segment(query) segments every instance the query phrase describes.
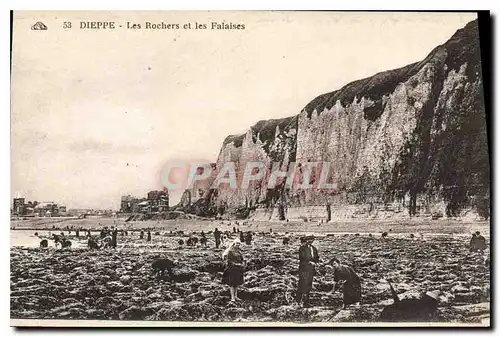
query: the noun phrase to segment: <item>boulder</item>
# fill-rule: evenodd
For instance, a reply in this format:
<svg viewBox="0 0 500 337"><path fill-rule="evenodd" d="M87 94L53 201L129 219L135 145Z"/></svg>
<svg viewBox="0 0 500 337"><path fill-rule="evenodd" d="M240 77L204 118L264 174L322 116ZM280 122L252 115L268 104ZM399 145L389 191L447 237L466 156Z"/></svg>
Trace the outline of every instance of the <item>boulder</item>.
<svg viewBox="0 0 500 337"><path fill-rule="evenodd" d="M150 314L150 313L142 308L136 306L132 306L128 308L119 313L119 318L122 320L142 320L147 316Z"/></svg>
<svg viewBox="0 0 500 337"><path fill-rule="evenodd" d="M187 282L191 281L195 279L199 272L196 271L188 268L184 268L182 269L176 270L172 276L171 279L176 282Z"/></svg>
<svg viewBox="0 0 500 337"><path fill-rule="evenodd" d="M311 319L315 321L324 322L328 321L334 317L338 312L338 310L324 309L320 310L318 310L318 311L311 315Z"/></svg>
<svg viewBox="0 0 500 337"><path fill-rule="evenodd" d="M280 290L267 287L254 287L256 288L243 289L239 290L238 295L242 300L249 301L254 300L258 301L263 302L271 301Z"/></svg>
<svg viewBox="0 0 500 337"><path fill-rule="evenodd" d="M464 293L469 292L469 289L460 284L457 284L451 288L451 292L455 294L458 293Z"/></svg>
<svg viewBox="0 0 500 337"><path fill-rule="evenodd" d="M161 300L162 298L161 294L157 293L152 293L147 296L148 301L149 300Z"/></svg>
<svg viewBox="0 0 500 337"><path fill-rule="evenodd" d="M355 315L355 311L351 309L352 310L348 310L344 309L345 310L340 310L337 314L330 319L331 322L352 322L354 319Z"/></svg>
<svg viewBox="0 0 500 337"><path fill-rule="evenodd" d="M490 303L488 302L482 302L482 303L463 305L457 306L453 306L452 308L461 314L465 316L477 316L485 314L490 314Z"/></svg>
<svg viewBox="0 0 500 337"><path fill-rule="evenodd" d="M448 305L452 303L454 301L455 297L454 295L448 292L442 292L444 293L440 296L439 297L439 304L442 305Z"/></svg>
<svg viewBox="0 0 500 337"><path fill-rule="evenodd" d="M248 312L247 309L239 307L231 307L226 309L226 313L230 315L231 316L241 316Z"/></svg>
<svg viewBox="0 0 500 337"><path fill-rule="evenodd" d="M123 287L123 285L121 282L117 281L111 281L106 283L106 288L111 291L114 292L120 292Z"/></svg>
<svg viewBox="0 0 500 337"><path fill-rule="evenodd" d="M128 284L130 282L131 278L132 277L128 275L124 275L120 277L120 282L123 284Z"/></svg>
<svg viewBox="0 0 500 337"><path fill-rule="evenodd" d="M267 313L273 317L274 317L276 321L291 321L301 313L302 309L299 305L286 305L273 309L269 310Z"/></svg>
<svg viewBox="0 0 500 337"><path fill-rule="evenodd" d="M470 292L465 292L455 293L455 301L453 302L460 303L477 303L481 301L482 299L482 294L479 294L475 292L469 291Z"/></svg>

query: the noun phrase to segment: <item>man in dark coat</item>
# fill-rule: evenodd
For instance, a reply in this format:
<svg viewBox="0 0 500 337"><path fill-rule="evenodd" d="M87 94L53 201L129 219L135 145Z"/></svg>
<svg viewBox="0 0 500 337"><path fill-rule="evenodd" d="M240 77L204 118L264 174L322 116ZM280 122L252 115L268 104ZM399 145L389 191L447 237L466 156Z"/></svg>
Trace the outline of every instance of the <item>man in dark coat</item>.
<svg viewBox="0 0 500 337"><path fill-rule="evenodd" d="M116 248L117 246L117 236L118 232L116 228L115 228L112 233L112 237L111 246L112 248Z"/></svg>
<svg viewBox="0 0 500 337"><path fill-rule="evenodd" d="M207 239L205 234L204 231L201 231L201 235L200 242L201 245L206 247L207 243Z"/></svg>
<svg viewBox="0 0 500 337"><path fill-rule="evenodd" d="M479 231L476 231L476 250L482 251L486 249L486 239L481 235Z"/></svg>
<svg viewBox="0 0 500 337"><path fill-rule="evenodd" d="M245 240L246 245L251 245L252 239L253 239L252 235L252 231L251 233L250 231L246 233Z"/></svg>
<svg viewBox="0 0 500 337"><path fill-rule="evenodd" d="M215 240L216 248L219 248L221 241L221 232L217 229L219 228L215 228L214 235Z"/></svg>
<svg viewBox="0 0 500 337"><path fill-rule="evenodd" d="M300 246L299 253L299 277L298 288L296 298L297 303L301 304L301 300L305 308L309 307L309 294L312 288L313 277L315 273L315 267L318 262L319 264L319 257L317 249L312 244L314 240L314 235L304 237L304 244Z"/></svg>
<svg viewBox="0 0 500 337"><path fill-rule="evenodd" d="M470 241L469 248L471 252L480 251L486 249L486 241L484 237L480 235L480 232L478 231L474 233L473 233Z"/></svg>
<svg viewBox="0 0 500 337"><path fill-rule="evenodd" d="M40 241L40 248L47 248L48 246L48 240L46 239L44 239Z"/></svg>

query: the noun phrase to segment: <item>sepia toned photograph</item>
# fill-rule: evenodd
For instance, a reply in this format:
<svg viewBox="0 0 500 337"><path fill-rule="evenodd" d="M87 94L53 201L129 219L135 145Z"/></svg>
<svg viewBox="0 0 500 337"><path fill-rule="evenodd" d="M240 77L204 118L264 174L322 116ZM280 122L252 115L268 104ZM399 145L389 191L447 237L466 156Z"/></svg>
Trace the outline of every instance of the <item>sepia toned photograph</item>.
<svg viewBox="0 0 500 337"><path fill-rule="evenodd" d="M11 11L11 86L10 325L16 327L214 327L374 327L490 327L491 273L491 197L489 73L490 12L196 11Z"/></svg>

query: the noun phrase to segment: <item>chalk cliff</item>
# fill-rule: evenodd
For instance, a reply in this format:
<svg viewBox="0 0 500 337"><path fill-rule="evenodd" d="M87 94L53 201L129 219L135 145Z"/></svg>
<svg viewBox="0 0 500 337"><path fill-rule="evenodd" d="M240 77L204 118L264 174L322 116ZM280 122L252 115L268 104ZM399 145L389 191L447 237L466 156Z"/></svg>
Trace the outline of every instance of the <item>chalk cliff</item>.
<svg viewBox="0 0 500 337"><path fill-rule="evenodd" d="M269 170L276 161L284 171L291 162L296 162L300 171L310 162L330 162L329 181L337 182L337 189L299 189L281 184L271 189L267 186L267 177L251 183L248 189L233 189L223 184L209 194L206 182L202 189L195 186L193 194L203 189L207 204L224 216L252 217L258 219L329 219L362 217L378 218L435 215L449 217L470 215L489 217L490 171L477 20L457 31L446 43L437 47L422 61L397 69L387 71L350 83L338 90L315 97L297 116L277 120L259 121L244 134L226 137L216 163L217 171L227 162L235 162L239 181L247 162L254 161L264 162Z"/></svg>

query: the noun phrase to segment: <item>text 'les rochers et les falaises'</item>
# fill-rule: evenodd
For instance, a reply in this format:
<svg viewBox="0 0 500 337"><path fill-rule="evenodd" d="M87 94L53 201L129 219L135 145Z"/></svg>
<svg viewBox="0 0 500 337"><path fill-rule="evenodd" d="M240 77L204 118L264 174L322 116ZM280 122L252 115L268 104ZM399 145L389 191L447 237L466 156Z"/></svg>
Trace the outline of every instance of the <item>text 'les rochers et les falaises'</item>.
<svg viewBox="0 0 500 337"><path fill-rule="evenodd" d="M111 30L119 28L134 29L159 30L182 30L180 29L189 30L245 30L246 28L245 24L222 21L218 22L201 23L197 22L175 23L168 23L163 21L157 22L151 22L147 21L142 23L136 23L128 21L124 24L120 24L113 21L80 21L79 26L80 29L95 30ZM71 28L66 25L65 28Z"/></svg>

